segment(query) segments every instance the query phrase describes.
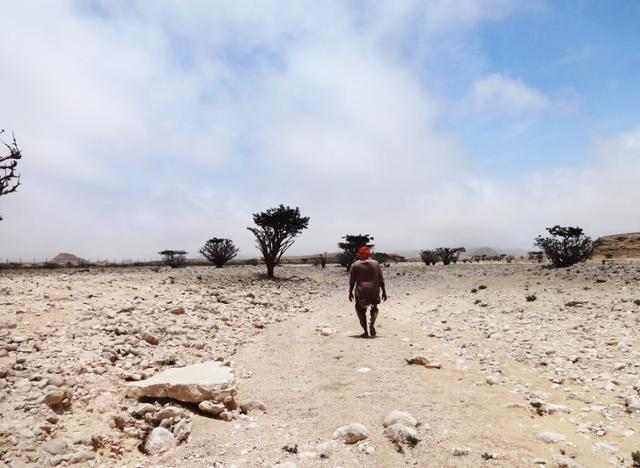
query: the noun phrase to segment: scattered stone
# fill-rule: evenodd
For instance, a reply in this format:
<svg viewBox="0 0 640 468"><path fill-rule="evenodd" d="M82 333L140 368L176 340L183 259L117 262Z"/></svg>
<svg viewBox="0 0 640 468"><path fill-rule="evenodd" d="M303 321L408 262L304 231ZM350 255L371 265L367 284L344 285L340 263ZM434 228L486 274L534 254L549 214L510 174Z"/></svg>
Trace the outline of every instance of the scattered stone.
<svg viewBox="0 0 640 468"><path fill-rule="evenodd" d="M441 363L431 360L425 356L421 355L417 355L410 358L411 359L406 359L407 363L411 365L421 365L427 368L438 369L442 367Z"/></svg>
<svg viewBox="0 0 640 468"><path fill-rule="evenodd" d="M70 390L63 388L52 388L44 395L43 402L53 408L60 406L69 398L71 394Z"/></svg>
<svg viewBox="0 0 640 468"><path fill-rule="evenodd" d="M159 338L158 338L154 335L147 333L145 333L142 335L142 339L148 343L152 345L158 345L159 343Z"/></svg>
<svg viewBox="0 0 640 468"><path fill-rule="evenodd" d="M538 435L538 439L546 443L557 443L564 442L567 440L565 436L561 434L550 432L540 432Z"/></svg>
<svg viewBox="0 0 640 468"><path fill-rule="evenodd" d="M325 328L321 328L319 331L322 336L330 336L334 334L335 332L335 330L331 328L327 327L323 327Z"/></svg>
<svg viewBox="0 0 640 468"><path fill-rule="evenodd" d="M558 468L581 468L579 464L569 457L565 455L554 455L553 458Z"/></svg>
<svg viewBox="0 0 640 468"><path fill-rule="evenodd" d="M455 447L452 451L453 456L465 456L469 455L470 451L469 449L465 448Z"/></svg>
<svg viewBox="0 0 640 468"><path fill-rule="evenodd" d="M383 435L392 442L399 444L402 443L407 443L411 440L417 440L417 433L415 428L406 426L402 424L397 423L384 428Z"/></svg>
<svg viewBox="0 0 640 468"><path fill-rule="evenodd" d="M68 445L65 441L57 439L53 440L50 440L42 444L41 448L46 452L52 455L59 455L63 454L66 450Z"/></svg>
<svg viewBox="0 0 640 468"><path fill-rule="evenodd" d="M494 375L490 375L486 377L486 383L490 385L496 385L500 383L500 379L498 376Z"/></svg>
<svg viewBox="0 0 640 468"><path fill-rule="evenodd" d="M363 425L359 423L352 423L347 425L339 427L334 433L333 436L334 439L343 439L346 444L352 444L356 443L361 440L368 438L368 432L367 428Z"/></svg>
<svg viewBox="0 0 640 468"><path fill-rule="evenodd" d="M168 430L162 427L156 427L146 437L143 444L143 451L150 456L164 451L175 446L177 442L173 434Z"/></svg>
<svg viewBox="0 0 640 468"><path fill-rule="evenodd" d="M401 411L391 411L385 418L383 424L384 428L390 426L394 424L400 424L404 425L408 427L416 427L418 421L410 413Z"/></svg>
<svg viewBox="0 0 640 468"><path fill-rule="evenodd" d="M169 310L169 314L170 313L174 315L181 315L185 314L185 311L183 307L177 307Z"/></svg>
<svg viewBox="0 0 640 468"><path fill-rule="evenodd" d="M328 458L333 450L336 444L332 441L326 441L321 443L317 444L316 449L317 452L321 459L322 458Z"/></svg>
<svg viewBox="0 0 640 468"><path fill-rule="evenodd" d="M213 403L215 402L205 400L205 401L200 402L198 406L200 410L205 413L210 414L216 416L220 415L222 412L226 411L225 405L221 403Z"/></svg>
<svg viewBox="0 0 640 468"><path fill-rule="evenodd" d="M252 399L243 401L240 405L240 408L243 413L247 414L253 411L259 411L266 412L266 405L258 400Z"/></svg>

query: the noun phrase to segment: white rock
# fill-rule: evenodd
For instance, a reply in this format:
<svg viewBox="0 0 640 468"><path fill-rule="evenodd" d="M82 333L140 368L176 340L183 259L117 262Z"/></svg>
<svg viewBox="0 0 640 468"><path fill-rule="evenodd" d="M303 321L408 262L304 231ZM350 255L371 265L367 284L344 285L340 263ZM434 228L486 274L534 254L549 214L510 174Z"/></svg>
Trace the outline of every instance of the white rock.
<svg viewBox="0 0 640 468"><path fill-rule="evenodd" d="M232 396L236 394L235 381L233 370L214 361L209 361L184 367L170 369L156 374L149 379L128 383L129 387L133 388L137 397L171 398L186 402L197 403L207 400L221 401L225 396Z"/></svg>
<svg viewBox="0 0 640 468"><path fill-rule="evenodd" d="M415 428L406 426L402 424L397 423L384 428L383 435L391 441L395 443L405 443L411 438L417 439L417 433Z"/></svg>
<svg viewBox="0 0 640 468"><path fill-rule="evenodd" d="M418 421L410 413L401 411L391 411L385 418L383 424L384 428L398 423L409 427L416 427Z"/></svg>
<svg viewBox="0 0 640 468"><path fill-rule="evenodd" d="M548 403L544 406L549 414L562 413L571 413L570 407L563 405Z"/></svg>
<svg viewBox="0 0 640 468"><path fill-rule="evenodd" d="M147 436L143 444L143 449L146 454L153 455L161 452L176 445L176 440L173 434L168 430L162 427L155 427Z"/></svg>
<svg viewBox="0 0 640 468"><path fill-rule="evenodd" d="M364 368L361 368L357 369L357 372L361 373L365 374L363 373L368 373L370 370L370 368L362 367Z"/></svg>
<svg viewBox="0 0 640 468"><path fill-rule="evenodd" d="M262 402L258 400L254 399L249 399L244 401L240 405L240 409L245 413L249 413L253 411L259 411L266 412L266 405Z"/></svg>
<svg viewBox="0 0 640 468"><path fill-rule="evenodd" d="M640 398L635 396L633 397L629 397L625 399L626 409L629 413L633 412L640 411Z"/></svg>
<svg viewBox="0 0 640 468"><path fill-rule="evenodd" d="M215 416L219 415L226 410L225 404L219 403L215 403L211 401L206 400L201 402L200 402L198 406L200 410L207 414L211 414Z"/></svg>
<svg viewBox="0 0 640 468"><path fill-rule="evenodd" d="M557 443L564 442L567 440L565 436L561 434L550 432L545 432L540 432L538 435L538 439L546 443Z"/></svg>
<svg viewBox="0 0 640 468"><path fill-rule="evenodd" d="M500 380L498 376L494 375L491 375L486 377L486 383L490 385L496 385L500 383Z"/></svg>
<svg viewBox="0 0 640 468"><path fill-rule="evenodd" d="M367 428L363 425L359 423L352 423L347 425L339 427L333 434L333 439L342 439L348 444L353 444L361 440L368 438L368 432Z"/></svg>
<svg viewBox="0 0 640 468"><path fill-rule="evenodd" d="M317 444L316 449L318 453L318 455L322 458L328 458L331 453L332 452L335 445L336 444L332 441L327 441Z"/></svg>
<svg viewBox="0 0 640 468"><path fill-rule="evenodd" d="M50 440L42 444L41 448L48 453L52 455L59 455L65 452L67 445L66 441L60 440Z"/></svg>
<svg viewBox="0 0 640 468"><path fill-rule="evenodd" d="M469 455L470 451L468 448L465 448L455 447L452 451L453 456L464 456Z"/></svg>
<svg viewBox="0 0 640 468"><path fill-rule="evenodd" d="M565 455L554 455L553 457L558 467L559 468L580 468L579 464L569 457Z"/></svg>

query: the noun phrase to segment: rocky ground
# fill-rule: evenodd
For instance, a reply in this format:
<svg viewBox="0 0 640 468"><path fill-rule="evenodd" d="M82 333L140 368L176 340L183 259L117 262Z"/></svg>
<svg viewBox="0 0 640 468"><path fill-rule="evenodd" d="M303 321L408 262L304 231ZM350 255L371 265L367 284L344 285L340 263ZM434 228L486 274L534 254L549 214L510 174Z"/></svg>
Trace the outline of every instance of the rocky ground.
<svg viewBox="0 0 640 468"><path fill-rule="evenodd" d="M86 464L92 466L333 466L632 466L631 452L640 449L640 263L584 264L564 270L546 270L535 264L427 266L401 263L385 269L391 299L383 305L376 339L358 339L360 331L346 296L346 275L337 267L288 266L279 268L280 281L265 280L260 267L160 269L125 269L4 272L0 273L0 459L8 466ZM129 385L165 371L207 361L234 371L235 384L216 398L140 398Z"/></svg>

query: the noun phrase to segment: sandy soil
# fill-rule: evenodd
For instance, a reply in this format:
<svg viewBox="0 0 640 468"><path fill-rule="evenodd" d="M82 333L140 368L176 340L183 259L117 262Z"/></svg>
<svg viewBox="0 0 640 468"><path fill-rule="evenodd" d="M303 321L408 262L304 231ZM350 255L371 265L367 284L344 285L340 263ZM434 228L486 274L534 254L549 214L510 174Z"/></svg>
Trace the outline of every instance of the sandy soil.
<svg viewBox="0 0 640 468"><path fill-rule="evenodd" d="M111 325L103 307L86 322L69 320L86 309L87 294L98 294L97 301L117 309L139 295L146 298L136 317L132 311L114 314L128 327L120 337L137 337L142 330L151 330L162 339L148 353L168 352L180 355L178 365L223 355L237 371L241 398L255 398L266 404L267 412L252 412L228 423L192 413L193 430L187 442L164 454L148 457L135 450L141 433L109 433L120 450L97 449L95 458L84 462L92 465L275 466L532 466L546 461L546 466L631 466L630 453L640 449L640 409L634 409L640 390L640 327L640 265L633 263L583 265L560 271L543 270L537 265L463 265L430 267L414 264L393 265L386 270L390 300L381 307L377 339L362 339L355 314L346 298L346 276L339 268L283 267L279 274L293 279L269 284L250 268L224 272L204 268L155 273L108 272L92 276L49 274L27 280L19 275L1 277L0 289L6 290L0 320L14 320L17 328L0 329L0 339L10 347L17 335L25 336L52 322L62 331L72 323L87 349ZM126 374L153 373L164 366L145 364L146 352L126 363L126 355L98 376L101 387L114 395L107 403L118 407L118 411L94 404L93 384L79 376L74 395L80 402L61 414L52 435L42 436L33 429L47 413L40 404L26 405L17 389L26 388L21 372L34 372L27 364L38 361L41 350L24 354L9 350L0 362L9 370L0 404L4 418L0 438L5 455L14 464L44 463L50 458L37 447L49 438L66 439L72 452L94 431L104 431L105 414L127 411L132 404L122 390ZM417 446L395 445L384 438L382 422L391 410L409 411L419 422ZM328 444L336 427L355 422L366 425L370 437L354 446L335 441ZM40 358L59 366L69 329L47 345L58 350ZM181 338L152 328L164 319L179 324L189 336ZM405 360L419 354L443 365L439 370L407 364ZM166 318L165 307L178 304L186 307L187 314ZM65 282L84 295L80 303L61 287ZM539 435L548 431L567 440L545 443ZM32 435L31 448L14 436ZM228 319L212 333L210 328L226 315ZM202 317L202 309L226 309ZM297 454L283 450L284 446L297 447ZM267 307L255 298L269 296ZM215 306L206 299L215 291ZM321 328L333 330L327 337L320 333ZM225 290L228 304L219 304ZM19 416L26 412L29 418L21 423ZM92 324L83 334L82 323ZM35 312L15 313L27 307ZM74 373L72 365L62 375ZM269 292L278 289L277 299Z"/></svg>

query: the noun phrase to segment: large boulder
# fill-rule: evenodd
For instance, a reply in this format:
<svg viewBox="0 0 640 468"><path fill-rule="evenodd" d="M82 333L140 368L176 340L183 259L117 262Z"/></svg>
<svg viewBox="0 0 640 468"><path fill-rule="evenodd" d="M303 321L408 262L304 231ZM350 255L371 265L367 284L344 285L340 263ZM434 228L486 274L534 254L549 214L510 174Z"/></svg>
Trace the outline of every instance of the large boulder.
<svg viewBox="0 0 640 468"><path fill-rule="evenodd" d="M227 397L233 398L237 393L234 373L232 369L214 361L208 361L202 363L171 369L157 373L149 379L133 382L126 384L133 389L134 396L139 397L168 398L191 403L199 403L207 400L217 402L223 401Z"/></svg>

